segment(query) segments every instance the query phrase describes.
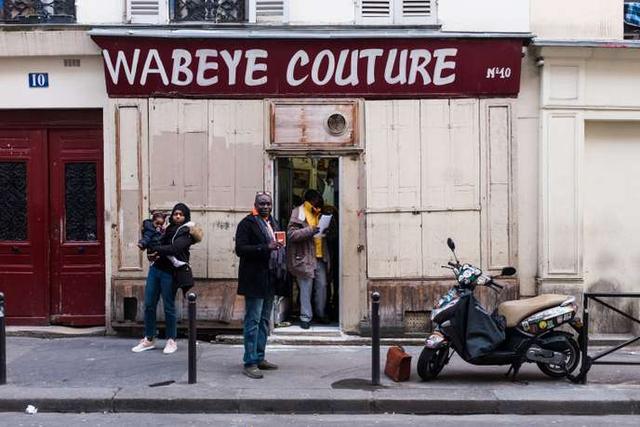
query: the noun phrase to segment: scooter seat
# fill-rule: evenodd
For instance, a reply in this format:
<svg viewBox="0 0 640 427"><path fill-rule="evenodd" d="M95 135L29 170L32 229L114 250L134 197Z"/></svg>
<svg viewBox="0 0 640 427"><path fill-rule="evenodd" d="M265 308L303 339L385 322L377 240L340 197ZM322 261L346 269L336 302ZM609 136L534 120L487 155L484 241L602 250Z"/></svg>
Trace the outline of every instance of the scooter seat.
<svg viewBox="0 0 640 427"><path fill-rule="evenodd" d="M543 294L535 297L526 299L509 301L504 302L499 305L498 312L506 318L506 323L507 327L514 327L522 320L528 316L542 310L556 306L561 304L570 298L570 296L557 294Z"/></svg>

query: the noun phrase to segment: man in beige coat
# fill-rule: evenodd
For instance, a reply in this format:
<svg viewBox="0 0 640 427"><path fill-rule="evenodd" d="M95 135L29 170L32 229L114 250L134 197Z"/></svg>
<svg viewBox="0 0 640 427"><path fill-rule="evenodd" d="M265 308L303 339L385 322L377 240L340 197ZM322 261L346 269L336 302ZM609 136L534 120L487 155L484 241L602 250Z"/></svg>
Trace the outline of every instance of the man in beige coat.
<svg viewBox="0 0 640 427"><path fill-rule="evenodd" d="M287 231L288 248L287 253L288 260L287 264L289 273L296 277L300 290L300 317L302 329L309 329L314 312L324 324L327 320L325 310L327 295L327 272L329 268L329 249L325 237L318 234L318 226L321 208L323 204L323 200L319 192L315 190L307 190L304 196L304 203L293 209ZM315 310L311 307L311 296L313 290Z"/></svg>

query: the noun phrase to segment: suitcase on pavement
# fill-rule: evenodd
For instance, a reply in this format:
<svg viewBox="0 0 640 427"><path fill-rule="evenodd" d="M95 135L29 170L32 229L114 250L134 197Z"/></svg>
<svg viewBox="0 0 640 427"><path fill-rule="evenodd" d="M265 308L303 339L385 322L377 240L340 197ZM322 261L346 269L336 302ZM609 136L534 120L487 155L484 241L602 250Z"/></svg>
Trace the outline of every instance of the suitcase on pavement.
<svg viewBox="0 0 640 427"><path fill-rule="evenodd" d="M384 373L392 380L397 382L409 380L410 376L411 362L411 355L407 354L401 346L391 346L388 350Z"/></svg>

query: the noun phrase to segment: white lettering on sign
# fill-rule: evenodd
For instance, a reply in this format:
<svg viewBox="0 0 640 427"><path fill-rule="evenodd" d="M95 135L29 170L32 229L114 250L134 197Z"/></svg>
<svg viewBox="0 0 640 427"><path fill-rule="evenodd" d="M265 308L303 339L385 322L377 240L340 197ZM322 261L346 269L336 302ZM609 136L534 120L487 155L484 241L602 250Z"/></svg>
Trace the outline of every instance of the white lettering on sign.
<svg viewBox="0 0 640 427"><path fill-rule="evenodd" d="M105 62L107 68L114 84L118 84L120 73L120 68L123 67L125 75L129 84L134 85L137 68L140 54L140 49L134 49L134 51L131 66L128 62L123 51L118 51L116 58L115 67L111 60L109 53L107 49L103 50L103 55Z"/></svg>
<svg viewBox="0 0 640 427"><path fill-rule="evenodd" d="M303 78L297 79L294 74L294 70L298 62L302 68L309 63L309 57L307 53L303 50L298 50L292 57L288 64L287 69L287 74L286 78L289 85L293 87L298 86L303 83L309 77L306 74Z"/></svg>
<svg viewBox="0 0 640 427"><path fill-rule="evenodd" d="M267 66L265 63L257 63L256 60L269 57L267 51L262 49L250 49L244 54L247 59L247 63L245 77L245 84L248 86L255 86L262 85L267 83L267 76L265 75L259 78L254 78L254 74L261 71L266 74Z"/></svg>
<svg viewBox="0 0 640 427"><path fill-rule="evenodd" d="M188 50L180 49L175 49L172 54L173 63L172 72L171 83L178 86L188 86L193 80L193 74L189 67L192 61L191 55ZM181 79L181 75L185 75L183 79Z"/></svg>
<svg viewBox="0 0 640 427"><path fill-rule="evenodd" d="M454 70L456 65L455 61L445 61L448 56L455 57L457 54L458 49L452 48L450 49L441 49L435 50L433 55L436 59L433 80L434 85L439 86L449 84L455 82L455 73L452 73L445 77L443 77L443 70L450 69Z"/></svg>
<svg viewBox="0 0 640 427"><path fill-rule="evenodd" d="M512 71L510 67L490 67L492 68L487 68L486 78L489 79L496 79L494 78L506 79L510 78L512 74Z"/></svg>
<svg viewBox="0 0 640 427"><path fill-rule="evenodd" d="M228 83L232 86L236 84L236 78L237 68L242 58L242 50L235 50L233 53L233 58L227 50L221 50L220 54L228 68L228 74L229 78Z"/></svg>
<svg viewBox="0 0 640 427"><path fill-rule="evenodd" d="M375 75L376 59L384 54L384 51L381 49L363 49L360 53L360 58L367 58L367 63L366 67L367 71L367 84L370 85L375 83Z"/></svg>
<svg viewBox="0 0 640 427"><path fill-rule="evenodd" d="M196 81L199 86L209 86L214 84L218 82L218 77L217 75L210 77L205 77L205 72L209 70L217 71L218 67L217 62L210 62L207 60L211 57L217 57L217 51L212 49L198 49L195 54L199 59L196 77Z"/></svg>
<svg viewBox="0 0 640 427"><path fill-rule="evenodd" d="M455 83L457 48L425 49L389 49L371 48L367 49L342 49L338 53L326 48L312 56L303 49L296 51L287 62L285 79L287 86L298 87L310 79L316 86L325 86L331 82L338 86L356 86L361 84L360 76L366 75L366 85L376 84L376 79L382 77L387 85L430 85L441 86ZM244 69L244 86L260 86L268 83L267 50L262 49L232 50L198 49L193 53L188 50L175 48L171 52L171 57L165 65L157 49L149 49L147 53L135 48L129 58L123 51L111 52L103 50L105 64L112 82L117 85L123 73L129 85L145 85L152 75L157 75L164 86L187 86L194 83L202 88L220 84L231 86L238 84L238 70ZM507 78L511 76L511 69L507 67L487 68L487 78ZM384 67L384 73L377 73L378 67ZM226 76L225 81L221 81L221 76Z"/></svg>
<svg viewBox="0 0 640 427"><path fill-rule="evenodd" d="M144 86L149 74L159 74L161 78L164 85L166 86L170 83L158 52L156 49L150 49L148 53L147 58L145 62L140 80L140 84ZM156 67L152 68L151 66L152 61L155 62Z"/></svg>

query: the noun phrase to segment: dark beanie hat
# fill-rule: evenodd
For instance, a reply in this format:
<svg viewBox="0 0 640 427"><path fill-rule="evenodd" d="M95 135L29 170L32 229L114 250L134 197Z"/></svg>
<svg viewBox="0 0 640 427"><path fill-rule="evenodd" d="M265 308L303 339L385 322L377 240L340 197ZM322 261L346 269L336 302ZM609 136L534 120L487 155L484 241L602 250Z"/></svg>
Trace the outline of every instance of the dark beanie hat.
<svg viewBox="0 0 640 427"><path fill-rule="evenodd" d="M186 204L182 203L177 203L173 208L171 214L171 220L172 222L173 215L176 210L180 210L184 215L185 219L185 223L186 222L190 221L191 217L190 214L190 210L188 206Z"/></svg>

